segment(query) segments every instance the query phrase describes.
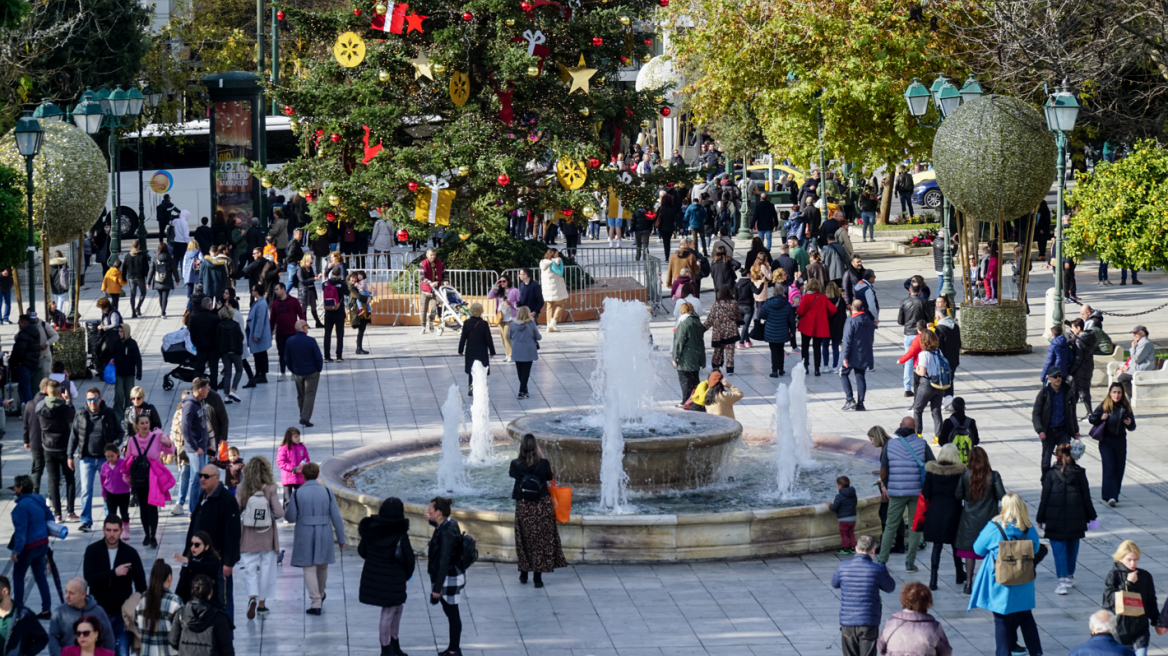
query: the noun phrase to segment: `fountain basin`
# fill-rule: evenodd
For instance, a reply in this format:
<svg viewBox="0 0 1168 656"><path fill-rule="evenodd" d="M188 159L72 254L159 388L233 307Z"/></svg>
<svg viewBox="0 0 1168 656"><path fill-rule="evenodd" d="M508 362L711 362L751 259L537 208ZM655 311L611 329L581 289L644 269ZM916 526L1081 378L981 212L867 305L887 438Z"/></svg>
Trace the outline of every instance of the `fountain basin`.
<svg viewBox="0 0 1168 656"><path fill-rule="evenodd" d="M623 469L628 475L628 489L686 489L708 485L742 434L742 426L734 419L697 412L660 412L649 415L644 423L624 425ZM568 412L527 415L514 420L507 427L508 436L517 444L524 434L534 434L559 483L570 486L600 486L602 417L598 415Z"/></svg>
<svg viewBox="0 0 1168 656"><path fill-rule="evenodd" d="M760 498L755 509L728 512L610 515L572 515L568 523L557 524L566 557L572 563L673 562L756 558L839 549L838 517L827 508L828 496L805 505L783 508L768 506L767 500ZM362 469L440 447L440 437L404 444L385 443L363 447L336 456L322 463L320 481L335 492L350 540L357 540L357 525L361 519L376 513L383 498L355 489L353 480ZM481 559L514 563L514 513L461 507L456 494L453 515L464 531L476 538ZM814 451L855 459L865 470L878 468L879 452L865 440L816 435ZM408 500L404 503L406 516L410 521L410 539L415 549L424 551L432 530L422 516L426 504ZM878 495L859 499L857 535L880 533ZM744 436L749 442L762 443L774 438L769 431L747 430ZM873 489L866 481L852 479L856 489ZM495 436L497 444L510 444L510 438L502 433ZM422 493L404 489L398 496L403 498ZM834 480L834 472L821 473Z"/></svg>

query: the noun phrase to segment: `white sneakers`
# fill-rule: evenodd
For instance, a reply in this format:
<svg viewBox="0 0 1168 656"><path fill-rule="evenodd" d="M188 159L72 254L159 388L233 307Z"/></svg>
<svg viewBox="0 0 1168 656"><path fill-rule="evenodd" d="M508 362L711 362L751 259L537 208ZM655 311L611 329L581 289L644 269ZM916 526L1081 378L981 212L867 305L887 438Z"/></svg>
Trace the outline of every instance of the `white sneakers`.
<svg viewBox="0 0 1168 656"><path fill-rule="evenodd" d="M1113 498L1107 501L1109 507L1116 507L1117 503L1117 499Z"/></svg>
<svg viewBox="0 0 1168 656"><path fill-rule="evenodd" d="M510 356L506 356L503 361L504 363L508 363L512 361Z"/></svg>
<svg viewBox="0 0 1168 656"><path fill-rule="evenodd" d="M181 516L185 514L185 509L181 504L176 502L176 503L172 509L171 514L175 516Z"/></svg>
<svg viewBox="0 0 1168 656"><path fill-rule="evenodd" d="M1063 579L1065 583L1067 588L1073 588L1075 584L1075 576L1070 576Z"/></svg>
<svg viewBox="0 0 1168 656"><path fill-rule="evenodd" d="M1067 595L1069 587L1065 584L1065 579L1060 578L1058 581L1058 584L1055 591L1055 594L1060 595Z"/></svg>

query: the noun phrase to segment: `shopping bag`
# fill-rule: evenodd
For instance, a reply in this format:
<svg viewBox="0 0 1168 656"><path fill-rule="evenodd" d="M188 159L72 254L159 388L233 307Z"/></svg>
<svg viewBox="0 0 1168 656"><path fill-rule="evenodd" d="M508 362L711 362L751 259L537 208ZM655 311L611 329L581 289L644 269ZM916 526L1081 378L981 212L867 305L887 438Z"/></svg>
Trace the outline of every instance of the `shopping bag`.
<svg viewBox="0 0 1168 656"><path fill-rule="evenodd" d="M1122 590L1115 593L1115 614L1125 616L1142 616L1145 614L1142 596L1138 593Z"/></svg>
<svg viewBox="0 0 1168 656"><path fill-rule="evenodd" d="M114 361L112 358L103 370L103 381L108 384L115 384L117 376Z"/></svg>
<svg viewBox="0 0 1168 656"><path fill-rule="evenodd" d="M556 521L563 523L569 522L572 500L572 489L568 487L558 486L553 478L547 486L555 511Z"/></svg>
<svg viewBox="0 0 1168 656"><path fill-rule="evenodd" d="M916 508L910 529L915 532L923 531L929 502L921 493L918 497Z"/></svg>

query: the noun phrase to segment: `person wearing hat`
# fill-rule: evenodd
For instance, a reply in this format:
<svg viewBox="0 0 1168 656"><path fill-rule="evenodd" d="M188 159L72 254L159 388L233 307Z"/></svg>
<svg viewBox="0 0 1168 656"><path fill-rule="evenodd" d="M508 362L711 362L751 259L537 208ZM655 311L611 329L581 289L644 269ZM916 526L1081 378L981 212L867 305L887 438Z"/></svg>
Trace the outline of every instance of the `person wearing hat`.
<svg viewBox="0 0 1168 656"><path fill-rule="evenodd" d="M1143 325L1136 325L1131 332L1133 336L1129 360L1120 367L1115 381L1123 385L1128 398L1132 398L1132 387L1131 383L1134 373L1138 371L1151 371L1155 369L1155 348L1148 335L1148 329Z"/></svg>
<svg viewBox="0 0 1168 656"><path fill-rule="evenodd" d="M1077 438L1080 434L1075 411L1076 396L1073 389L1068 386L1063 386L1064 379L1062 370L1057 366L1050 366L1046 373L1046 383L1037 395L1032 412L1032 420L1033 426L1042 442L1041 473L1044 478L1050 467L1050 461L1056 447L1069 442L1072 436Z"/></svg>

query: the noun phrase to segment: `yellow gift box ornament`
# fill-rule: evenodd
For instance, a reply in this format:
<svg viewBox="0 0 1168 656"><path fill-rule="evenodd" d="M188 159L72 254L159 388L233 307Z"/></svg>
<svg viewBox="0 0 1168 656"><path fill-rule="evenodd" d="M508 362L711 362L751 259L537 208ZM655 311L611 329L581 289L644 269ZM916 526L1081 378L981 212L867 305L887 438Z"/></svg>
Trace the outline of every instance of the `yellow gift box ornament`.
<svg viewBox="0 0 1168 656"><path fill-rule="evenodd" d="M614 190L610 188L608 192L607 209L607 217L610 219L632 219L632 213L615 194Z"/></svg>
<svg viewBox="0 0 1168 656"><path fill-rule="evenodd" d="M414 219L417 221L440 225L448 225L453 202L456 192L447 188L449 184L447 180L436 176L425 176L424 179L428 186L424 189L419 189L416 196Z"/></svg>

